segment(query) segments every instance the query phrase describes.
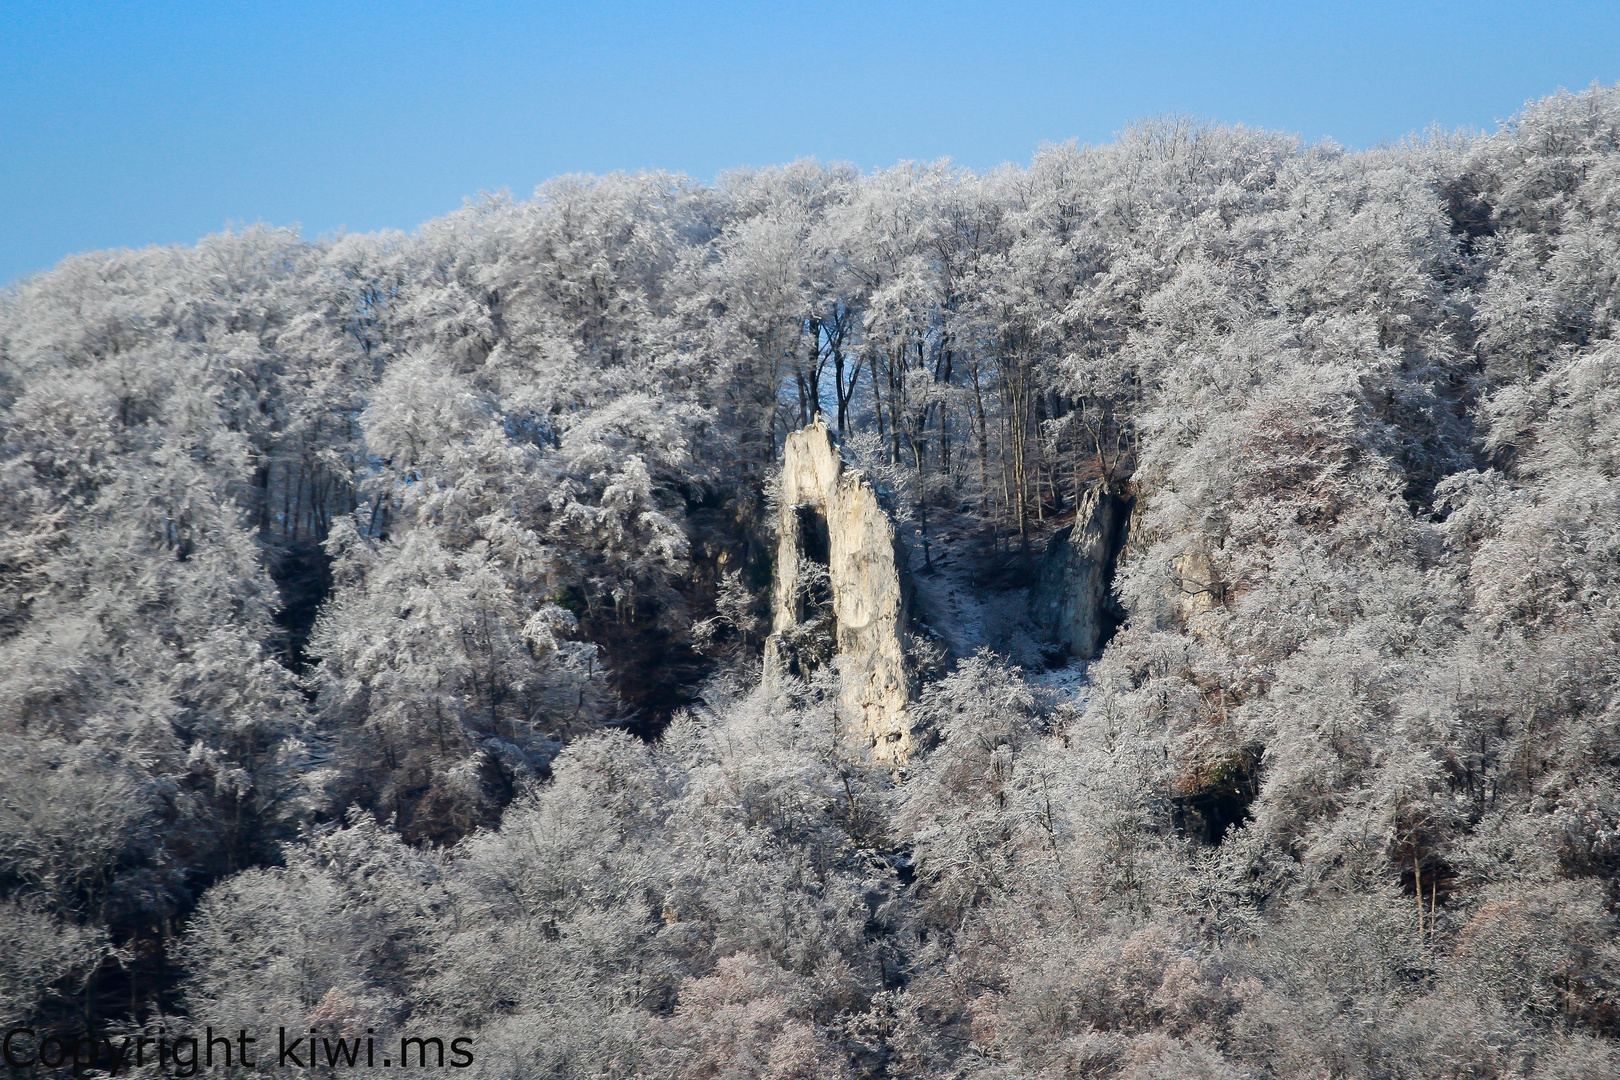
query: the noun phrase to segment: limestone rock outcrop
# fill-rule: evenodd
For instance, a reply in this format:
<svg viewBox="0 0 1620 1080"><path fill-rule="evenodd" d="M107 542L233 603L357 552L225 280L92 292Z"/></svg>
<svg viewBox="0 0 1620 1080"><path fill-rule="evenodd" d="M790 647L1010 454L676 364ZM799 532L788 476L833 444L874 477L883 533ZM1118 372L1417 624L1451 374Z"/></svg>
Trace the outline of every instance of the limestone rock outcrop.
<svg viewBox="0 0 1620 1080"><path fill-rule="evenodd" d="M1198 616L1224 604L1224 586L1215 571L1210 557L1201 549L1194 547L1174 557L1172 561L1173 576L1179 591L1177 598L1177 612L1183 623L1190 623Z"/></svg>
<svg viewBox="0 0 1620 1080"><path fill-rule="evenodd" d="M1074 522L1052 534L1030 595L1029 611L1032 621L1052 640L1066 645L1071 655L1087 660L1096 657L1119 616L1110 593L1114 562L1118 555L1132 506L1109 487L1097 483L1081 497Z"/></svg>
<svg viewBox="0 0 1620 1080"><path fill-rule="evenodd" d="M797 673L837 655L842 674L844 707L877 759L901 765L913 750L913 736L906 711L911 693L902 642L908 612L895 529L870 481L858 470L845 466L823 421L788 435L784 448L780 495L779 542L773 598L773 631L766 645L765 663L767 679ZM818 652L818 641L832 647Z"/></svg>

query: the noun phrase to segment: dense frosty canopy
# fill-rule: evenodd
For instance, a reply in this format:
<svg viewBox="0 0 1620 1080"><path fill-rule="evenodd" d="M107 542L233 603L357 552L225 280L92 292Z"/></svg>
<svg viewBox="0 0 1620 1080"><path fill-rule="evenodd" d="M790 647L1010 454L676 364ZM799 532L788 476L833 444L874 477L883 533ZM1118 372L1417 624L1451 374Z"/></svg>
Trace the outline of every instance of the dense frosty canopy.
<svg viewBox="0 0 1620 1080"><path fill-rule="evenodd" d="M172 1030L281 1022L473 1032L479 1073L493 1076L1606 1077L1620 1074L1616 871L1620 869L1620 91L1550 97L1491 136L1434 139L1355 154L1254 130L1155 121L1100 147L1045 147L1029 167L979 174L914 163L872 174L807 161L703 184L661 174L558 179L524 202L491 198L405 234L323 239L260 227L182 247L81 255L7 292L0 310L0 1022L125 1024L164 1013ZM832 663L775 694L756 692L783 438L820 413L887 503L937 626L908 637L920 744L901 773L850 751ZM1039 545L1101 484L1134 507L1111 587L1123 619L1078 696L1038 670L1052 658L1023 615Z"/></svg>

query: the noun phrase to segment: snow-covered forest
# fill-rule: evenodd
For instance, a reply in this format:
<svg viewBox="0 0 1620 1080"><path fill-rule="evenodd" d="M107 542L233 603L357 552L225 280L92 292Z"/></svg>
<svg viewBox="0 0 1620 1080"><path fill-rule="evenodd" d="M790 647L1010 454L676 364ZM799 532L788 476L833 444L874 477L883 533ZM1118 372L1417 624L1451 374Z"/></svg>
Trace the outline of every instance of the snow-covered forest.
<svg viewBox="0 0 1620 1080"><path fill-rule="evenodd" d="M525 201L489 196L409 233L325 237L255 226L178 247L79 255L0 296L0 1026L72 1031L274 1026L471 1035L476 1077L1485 1078L1611 1080L1620 1065L1620 87L1548 97L1489 135L1441 134L1355 153L1265 131L1162 119L985 174L916 163L872 173L807 161L700 182L666 173L559 178ZM833 662L801 679L760 682L776 546L775 478L785 437L819 415L884 493L920 591L965 596L916 632L918 753L893 770L847 739ZM1026 596L1047 539L1099 484L1135 507L1112 586L1122 621L1084 679L989 596Z"/></svg>

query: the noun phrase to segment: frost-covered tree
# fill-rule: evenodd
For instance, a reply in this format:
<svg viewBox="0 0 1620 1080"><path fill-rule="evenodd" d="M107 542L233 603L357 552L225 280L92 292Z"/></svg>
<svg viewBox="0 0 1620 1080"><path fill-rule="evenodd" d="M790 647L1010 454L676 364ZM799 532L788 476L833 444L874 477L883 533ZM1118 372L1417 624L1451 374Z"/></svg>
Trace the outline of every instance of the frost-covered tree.
<svg viewBox="0 0 1620 1080"><path fill-rule="evenodd" d="M524 200L488 196L408 234L322 238L258 227L175 248L78 256L0 296L0 1008L17 1019L283 1016L346 1029L410 1021L476 1031L479 1071L506 1076L1605 1077L1616 1073L1620 843L1620 560L1619 91L1549 97L1487 136L1428 135L1364 152L1172 117L1132 125L1106 146L1044 146L1029 165L976 174L941 162L871 172L806 160L701 184L668 173L559 178ZM833 674L755 690L772 556L773 473L783 437L821 413L892 513L924 612L957 655L918 667L918 754L891 776L843 745ZM1096 490L1130 513L1112 586L1122 624L1076 694L1018 620L972 592L1022 597L1041 545Z"/></svg>

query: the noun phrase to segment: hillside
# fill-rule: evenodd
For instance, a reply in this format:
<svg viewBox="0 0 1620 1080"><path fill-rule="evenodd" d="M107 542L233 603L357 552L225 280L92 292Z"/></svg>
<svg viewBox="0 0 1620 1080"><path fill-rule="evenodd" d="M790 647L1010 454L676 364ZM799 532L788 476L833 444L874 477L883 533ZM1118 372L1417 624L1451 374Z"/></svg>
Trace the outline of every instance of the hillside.
<svg viewBox="0 0 1620 1080"><path fill-rule="evenodd" d="M872 174L809 160L700 183L666 173L558 178L527 200L487 197L412 232L324 237L258 226L182 247L80 254L0 295L0 1022L61 1031L263 1027L468 1035L476 1077L1610 1078L1620 1069L1620 88L1550 96L1489 135L1441 135L1354 153L1269 132L1164 119L985 174L914 162ZM808 427L840 464L783 473L784 449Z"/></svg>

